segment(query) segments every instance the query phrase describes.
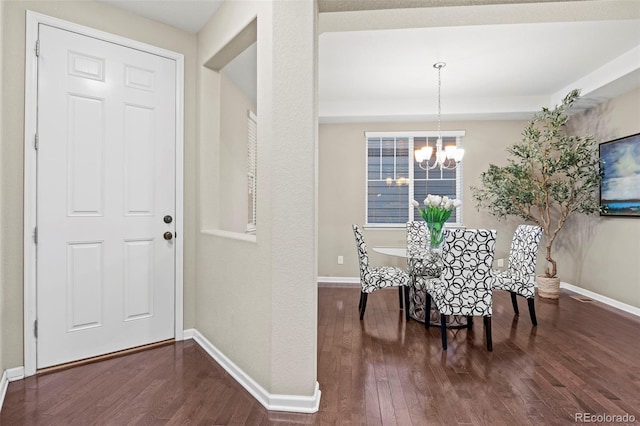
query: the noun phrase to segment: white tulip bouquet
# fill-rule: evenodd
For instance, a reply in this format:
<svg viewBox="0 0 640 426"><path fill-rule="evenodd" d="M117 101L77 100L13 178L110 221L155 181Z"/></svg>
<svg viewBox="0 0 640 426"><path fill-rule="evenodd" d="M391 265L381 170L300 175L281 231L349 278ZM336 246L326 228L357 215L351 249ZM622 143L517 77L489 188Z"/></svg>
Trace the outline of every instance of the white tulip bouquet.
<svg viewBox="0 0 640 426"><path fill-rule="evenodd" d="M421 208L419 203L413 199L412 205L419 210L429 229L430 245L433 249L440 247L444 240L444 225L451 215L453 209L461 206L461 201L457 199L451 199L445 196L432 195L430 193L424 201L424 208Z"/></svg>

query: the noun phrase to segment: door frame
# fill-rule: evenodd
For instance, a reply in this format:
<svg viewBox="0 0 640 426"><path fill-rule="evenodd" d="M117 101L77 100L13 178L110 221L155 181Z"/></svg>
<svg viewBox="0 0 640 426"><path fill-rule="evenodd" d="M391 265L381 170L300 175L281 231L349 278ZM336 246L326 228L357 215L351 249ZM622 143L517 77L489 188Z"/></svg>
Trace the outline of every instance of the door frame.
<svg viewBox="0 0 640 426"><path fill-rule="evenodd" d="M174 332L175 340L183 340L183 240L184 236L183 221L183 177L184 81L184 55L123 37L31 11L26 11L25 74L25 116L24 139L24 221L23 229L24 305L24 375L29 376L36 374L37 362L37 343L35 333L35 321L37 317L37 275L35 231L37 223L37 159L35 143L35 136L37 132L37 58L35 52L39 23L135 49L174 60L176 64L176 123L175 182L176 186L175 225L175 281Z"/></svg>

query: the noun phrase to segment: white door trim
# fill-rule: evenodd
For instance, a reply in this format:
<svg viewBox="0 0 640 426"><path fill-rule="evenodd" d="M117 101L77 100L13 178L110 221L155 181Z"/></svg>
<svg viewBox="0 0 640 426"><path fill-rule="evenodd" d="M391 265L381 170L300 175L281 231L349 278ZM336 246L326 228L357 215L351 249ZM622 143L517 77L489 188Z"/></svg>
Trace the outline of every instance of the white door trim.
<svg viewBox="0 0 640 426"><path fill-rule="evenodd" d="M177 235L175 242L175 340L183 340L183 240L184 236L183 219L183 133L184 123L183 119L184 99L184 56L181 54L73 23L30 11L26 12L25 115L24 150L24 234L23 238L24 260L24 364L25 376L30 376L36 373L36 339L34 333L34 326L37 311L36 288L37 284L36 269L36 246L33 233L37 223L37 188L36 183L37 159L34 141L37 130L37 59L35 53L35 48L38 37L38 25L42 23L55 27L168 58L176 61L176 151L175 155L176 167L176 188L175 231Z"/></svg>

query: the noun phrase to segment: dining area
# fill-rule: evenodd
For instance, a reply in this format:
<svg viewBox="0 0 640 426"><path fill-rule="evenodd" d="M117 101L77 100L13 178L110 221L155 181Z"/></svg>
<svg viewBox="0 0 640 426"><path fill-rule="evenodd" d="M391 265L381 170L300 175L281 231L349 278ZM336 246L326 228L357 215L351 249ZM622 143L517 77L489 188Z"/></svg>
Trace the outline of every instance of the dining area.
<svg viewBox="0 0 640 426"><path fill-rule="evenodd" d="M536 262L543 254L541 226L517 222L512 230L498 227L464 226L446 221L446 215L440 216L441 224L433 224L434 213L429 214L428 205L442 210L447 200L427 199L415 208L418 213L393 233L365 225L352 224L359 265L359 300L354 287L320 288L319 319L320 371L327 371L326 383L335 383L335 393L348 396L354 414L347 414L346 409L327 419L348 418L356 422L384 424L386 419L395 418L402 424L563 424L586 416L590 410L637 417L637 384L628 378L628 371L636 369L637 340L628 336L637 335L638 320L565 290L555 299L542 297L536 285ZM612 322L621 328L611 333ZM379 412L368 407L379 403ZM364 239L373 241L369 247Z"/></svg>
<svg viewBox="0 0 640 426"><path fill-rule="evenodd" d="M535 293L534 289L536 261L542 230L539 226L522 224L517 227L512 239L508 266L502 269L494 268L494 262L497 234L496 229L488 229L444 226L452 211L461 204L458 200L428 194L423 207L413 201L423 220L414 220L406 222L406 246L387 247L373 246L372 250L387 257L406 259L406 268L386 265L372 266L369 262L369 257L361 226L352 224L358 255L361 286L359 309L360 320L364 320L369 295L377 290L390 287L398 287L399 308L404 312L405 321L417 321L423 323L425 328L438 327L440 331L442 351L447 350L448 346L447 338L448 330L474 329L474 317L481 317L486 350L493 351L491 324L494 291L504 291L509 292L515 316L519 317L518 296L527 300L532 327L537 326L534 299Z"/></svg>

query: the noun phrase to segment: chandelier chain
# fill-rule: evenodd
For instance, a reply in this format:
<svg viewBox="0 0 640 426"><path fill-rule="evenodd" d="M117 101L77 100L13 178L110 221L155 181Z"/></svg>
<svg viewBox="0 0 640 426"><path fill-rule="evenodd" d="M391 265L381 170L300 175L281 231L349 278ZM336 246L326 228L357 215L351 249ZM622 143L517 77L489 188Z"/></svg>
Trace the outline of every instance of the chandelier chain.
<svg viewBox="0 0 640 426"><path fill-rule="evenodd" d="M442 66L437 66L438 72L438 139L441 140L441 72Z"/></svg>
<svg viewBox="0 0 640 426"><path fill-rule="evenodd" d="M415 158L420 168L424 170L430 170L438 167L442 170L445 169L450 170L455 169L464 154L464 150L450 145L445 151L443 148L441 125L441 70L447 64L443 62L437 62L432 66L438 70L438 78L437 131L437 138L435 146L435 158L433 164L429 164L433 152L433 148L429 147L428 137L426 142L426 146L415 151Z"/></svg>

